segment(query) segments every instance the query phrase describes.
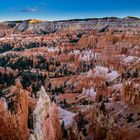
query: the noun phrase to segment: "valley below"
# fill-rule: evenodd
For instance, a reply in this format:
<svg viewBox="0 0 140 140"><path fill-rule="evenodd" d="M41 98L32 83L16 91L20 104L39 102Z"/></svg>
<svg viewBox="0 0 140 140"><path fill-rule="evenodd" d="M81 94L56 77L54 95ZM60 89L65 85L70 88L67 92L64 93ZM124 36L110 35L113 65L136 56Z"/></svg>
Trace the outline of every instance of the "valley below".
<svg viewBox="0 0 140 140"><path fill-rule="evenodd" d="M93 19L88 19L61 21L41 21L37 20L15 21L4 22L0 23L0 127L0 140L140 140L140 20L135 18L129 17L121 19L120 18L110 17L111 18Z"/></svg>

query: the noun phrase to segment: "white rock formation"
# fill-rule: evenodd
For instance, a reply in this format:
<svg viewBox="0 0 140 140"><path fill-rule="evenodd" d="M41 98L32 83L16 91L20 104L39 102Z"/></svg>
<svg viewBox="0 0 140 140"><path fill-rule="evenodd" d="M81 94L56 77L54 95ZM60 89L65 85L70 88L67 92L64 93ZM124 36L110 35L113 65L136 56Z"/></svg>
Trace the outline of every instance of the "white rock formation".
<svg viewBox="0 0 140 140"><path fill-rule="evenodd" d="M42 86L40 91L38 92L39 96L39 98L37 102L37 104L33 113L34 125L34 134L31 134L29 140L46 140L47 135L46 137L43 127L43 126L46 116L50 113L51 107L51 103L50 99L45 90L43 86Z"/></svg>

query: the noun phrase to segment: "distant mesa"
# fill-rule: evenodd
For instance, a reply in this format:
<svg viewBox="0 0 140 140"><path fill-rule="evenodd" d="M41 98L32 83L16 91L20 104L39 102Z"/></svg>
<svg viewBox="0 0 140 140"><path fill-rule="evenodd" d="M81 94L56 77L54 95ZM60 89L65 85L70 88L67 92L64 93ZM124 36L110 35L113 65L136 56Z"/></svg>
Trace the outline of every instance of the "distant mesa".
<svg viewBox="0 0 140 140"><path fill-rule="evenodd" d="M130 27L140 27L140 18L138 17L128 16L123 18L113 17L94 18L76 19L65 20L51 21L35 19L22 20L12 21L6 21L2 23L1 22L2 26L5 26L5 28L13 28L13 30L17 32L18 31L25 32L32 31L33 33L42 34L47 34L56 32L61 30L62 31L63 31L82 30L80 29L85 30L90 29L95 30L95 29L101 32L103 32L109 29L109 28L120 29L121 26L121 29Z"/></svg>
<svg viewBox="0 0 140 140"><path fill-rule="evenodd" d="M31 24L32 24L44 22L43 20L31 19L28 21L30 25Z"/></svg>
<svg viewBox="0 0 140 140"><path fill-rule="evenodd" d="M68 21L66 22L73 21L82 21L97 20L101 20L114 19L114 20L117 19L115 20L120 19L120 20L123 19L138 20L140 20L140 18L139 17L129 16L123 18L115 17L110 17L112 16L108 17L96 18L83 18L79 19L81 18L77 19L73 19L61 20L55 20L58 22L59 21L64 22ZM5 21L1 23L21 23L25 21L28 22L29 20L29 23L36 23L48 21L49 20L45 20L33 19L29 19L25 20L21 20L9 21Z"/></svg>

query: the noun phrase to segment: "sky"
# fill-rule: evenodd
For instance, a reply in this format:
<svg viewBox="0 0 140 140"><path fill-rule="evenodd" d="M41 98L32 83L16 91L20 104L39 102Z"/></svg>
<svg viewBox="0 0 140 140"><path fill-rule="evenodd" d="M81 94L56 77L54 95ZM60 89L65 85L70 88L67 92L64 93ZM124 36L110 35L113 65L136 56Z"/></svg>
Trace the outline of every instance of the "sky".
<svg viewBox="0 0 140 140"><path fill-rule="evenodd" d="M136 16L140 17L140 0L0 0L0 21L13 20L37 19L48 20L56 20L82 18L88 18L105 17L118 16L116 17Z"/></svg>

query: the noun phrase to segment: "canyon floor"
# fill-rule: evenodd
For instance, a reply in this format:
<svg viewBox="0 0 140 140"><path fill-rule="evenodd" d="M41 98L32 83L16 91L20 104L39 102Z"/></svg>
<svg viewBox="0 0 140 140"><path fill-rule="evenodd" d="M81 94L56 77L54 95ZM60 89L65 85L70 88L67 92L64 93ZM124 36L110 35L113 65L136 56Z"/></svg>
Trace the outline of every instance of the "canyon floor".
<svg viewBox="0 0 140 140"><path fill-rule="evenodd" d="M43 21L28 21L20 23L5 22L0 24L0 107L0 140L140 140L140 30L139 32L140 22L135 19L113 19L96 19L88 21L66 21L50 23L37 23Z"/></svg>

